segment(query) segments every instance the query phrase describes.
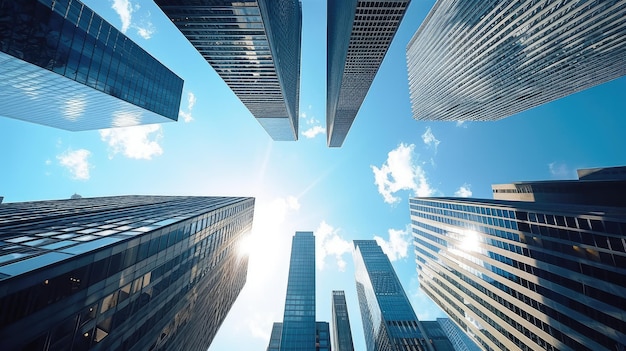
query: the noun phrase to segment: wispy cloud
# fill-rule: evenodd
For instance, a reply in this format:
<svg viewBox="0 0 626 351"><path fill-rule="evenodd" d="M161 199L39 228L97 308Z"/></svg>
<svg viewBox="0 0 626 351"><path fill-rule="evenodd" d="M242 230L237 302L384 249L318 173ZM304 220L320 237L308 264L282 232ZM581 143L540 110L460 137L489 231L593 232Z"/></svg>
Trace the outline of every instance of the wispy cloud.
<svg viewBox="0 0 626 351"><path fill-rule="evenodd" d="M426 131L422 135L422 139L425 144L430 147L434 147L435 151L436 151L438 146L440 142L435 136L432 132L431 128L427 127Z"/></svg>
<svg viewBox="0 0 626 351"><path fill-rule="evenodd" d="M311 139L321 134L325 134L326 130L321 124L319 120L316 119L312 112L312 107L310 104L308 107L308 112L304 111L300 113L300 118L304 123L306 125L310 127L303 131L300 133L308 139Z"/></svg>
<svg viewBox="0 0 626 351"><path fill-rule="evenodd" d="M192 111L194 107L196 102L196 98L194 94L190 91L187 96L187 106L186 110L180 109L179 113L179 117L181 117L182 118L184 122L188 123L192 121L194 119L192 115Z"/></svg>
<svg viewBox="0 0 626 351"><path fill-rule="evenodd" d="M563 163L553 162L548 164L550 174L555 178L560 179L576 178L576 172L569 167L565 164Z"/></svg>
<svg viewBox="0 0 626 351"><path fill-rule="evenodd" d="M322 221L314 233L316 240L316 256L317 266L320 270L324 269L327 256L334 256L339 270L343 272L345 271L346 265L343 255L351 253L352 247L350 243L342 238L339 233L339 229L333 227L324 221Z"/></svg>
<svg viewBox="0 0 626 351"><path fill-rule="evenodd" d="M319 126L315 126L313 127L308 129L302 132L302 134L306 137L310 139L313 138L319 134L324 134L326 130L324 127Z"/></svg>
<svg viewBox="0 0 626 351"><path fill-rule="evenodd" d="M460 187L459 188L454 194L457 197L470 197L472 196L471 185L470 185L466 183Z"/></svg>
<svg viewBox="0 0 626 351"><path fill-rule="evenodd" d="M468 128L467 127L466 121L462 120L457 120L455 126L456 124L456 127Z"/></svg>
<svg viewBox="0 0 626 351"><path fill-rule="evenodd" d="M152 157L161 155L163 152L160 142L163 136L162 127L156 124L106 129L100 130L100 134L101 140L107 143L109 147L109 158L111 158L116 154L121 153L128 158L137 159L145 159L150 160Z"/></svg>
<svg viewBox="0 0 626 351"><path fill-rule="evenodd" d="M434 191L428 182L425 171L416 163L414 152L415 144L407 145L402 143L395 149L389 152L386 162L379 168L375 166L370 166L374 174L374 179L380 193L383 197L384 201L391 204L399 202L401 199L393 195L402 190L412 190L415 196L430 196L434 194Z"/></svg>
<svg viewBox="0 0 626 351"><path fill-rule="evenodd" d="M91 152L85 149L73 150L69 149L64 152L56 157L60 164L64 167L70 172L72 179L81 180L88 180L90 177L90 169L92 167L87 159L91 156Z"/></svg>
<svg viewBox="0 0 626 351"><path fill-rule="evenodd" d="M137 4L133 5L129 0L112 0L112 8L118 15L122 23L121 32L126 33L129 28L135 29L139 35L145 39L150 39L156 31L156 29L150 19L151 14L147 12L140 17L137 23L133 23L133 13L137 12L141 6Z"/></svg>
<svg viewBox="0 0 626 351"><path fill-rule="evenodd" d="M384 253L388 256L390 261L395 261L402 258L406 258L408 255L408 250L410 246L411 235L410 234L410 228L408 225L405 230L389 229L388 234L389 239L386 240L379 236L374 236L374 239L382 249Z"/></svg>

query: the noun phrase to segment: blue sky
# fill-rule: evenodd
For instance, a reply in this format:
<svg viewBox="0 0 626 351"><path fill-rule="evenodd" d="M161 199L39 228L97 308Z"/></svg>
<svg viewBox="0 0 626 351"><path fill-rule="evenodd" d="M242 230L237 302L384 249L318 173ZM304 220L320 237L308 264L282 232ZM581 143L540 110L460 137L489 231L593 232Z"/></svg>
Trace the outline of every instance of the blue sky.
<svg viewBox="0 0 626 351"><path fill-rule="evenodd" d="M327 149L325 134L325 120L326 0L303 0L303 22L300 141L274 143L231 91L152 1L90 0L83 1L185 80L179 123L74 133L0 117L0 139L4 148L0 156L0 194L8 202L66 198L75 193L88 197L126 194L207 195L256 196L254 228L249 245L251 256L248 281L209 350L263 350L267 345L272 322L282 320L291 238L296 230L314 230L317 238L317 320L330 320L331 289L346 290L356 349L365 349L354 282L350 240L378 238L388 252L419 317L426 320L445 315L419 291L409 229L408 197L416 195L491 197L491 184L525 180L574 179L576 168L626 164L626 80L622 78L496 122L418 122L411 118L404 48L435 1L413 1L342 149Z"/></svg>

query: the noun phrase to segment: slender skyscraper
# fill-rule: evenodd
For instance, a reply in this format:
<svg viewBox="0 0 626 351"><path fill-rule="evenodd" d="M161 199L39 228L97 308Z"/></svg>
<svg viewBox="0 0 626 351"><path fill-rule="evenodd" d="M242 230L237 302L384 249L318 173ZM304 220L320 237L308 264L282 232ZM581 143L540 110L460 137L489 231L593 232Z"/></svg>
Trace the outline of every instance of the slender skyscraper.
<svg viewBox="0 0 626 351"><path fill-rule="evenodd" d="M568 1L534 0L496 0L472 1L438 0L407 46L407 59L413 116L416 120L475 120L480 121L500 119L620 77L626 74L626 1L616 0Z"/></svg>
<svg viewBox="0 0 626 351"><path fill-rule="evenodd" d="M614 204L615 196L607 197L610 205L602 204L602 193L586 198L575 192L610 183L616 193L624 194L626 180L609 180L601 174L615 175L625 168L605 169L592 179L583 177L577 181L550 181L512 184L508 186L494 186L494 190L522 190L517 196L524 197L526 201L494 200L462 198L414 198L409 201L420 287L468 334L485 350L624 350L626 346L626 233L626 206ZM494 193L514 196L514 192Z"/></svg>
<svg viewBox="0 0 626 351"><path fill-rule="evenodd" d="M476 345L455 323L448 318L437 318L437 321L453 346L455 351L481 351L481 348Z"/></svg>
<svg viewBox="0 0 626 351"><path fill-rule="evenodd" d="M0 116L9 117L72 131L96 129L175 121L178 117L183 80L78 0L5 0L0 2Z"/></svg>
<svg viewBox="0 0 626 351"><path fill-rule="evenodd" d="M297 140L298 134L301 39L301 3L297 0L258 0L246 1L224 0L155 0L158 5L233 91L265 129L274 140Z"/></svg>
<svg viewBox="0 0 626 351"><path fill-rule="evenodd" d="M371 0L362 1L352 0L328 0L327 7L328 15L327 30L327 142L329 147L341 147L382 62L405 13L410 0L375 1Z"/></svg>
<svg viewBox="0 0 626 351"><path fill-rule="evenodd" d="M332 331L333 351L354 351L352 336L346 300L344 291L332 291Z"/></svg>
<svg viewBox="0 0 626 351"><path fill-rule="evenodd" d="M435 343L429 339L421 323L417 318L413 309L386 254L382 250L375 240L355 240L353 255L355 266L356 285L362 318L367 351L445 351L450 350L452 346L444 341Z"/></svg>
<svg viewBox="0 0 626 351"><path fill-rule="evenodd" d="M206 350L246 281L248 258L238 250L238 243L251 232L255 198L215 197L120 196L110 197L0 204L0 350L146 350L150 349L185 350Z"/></svg>

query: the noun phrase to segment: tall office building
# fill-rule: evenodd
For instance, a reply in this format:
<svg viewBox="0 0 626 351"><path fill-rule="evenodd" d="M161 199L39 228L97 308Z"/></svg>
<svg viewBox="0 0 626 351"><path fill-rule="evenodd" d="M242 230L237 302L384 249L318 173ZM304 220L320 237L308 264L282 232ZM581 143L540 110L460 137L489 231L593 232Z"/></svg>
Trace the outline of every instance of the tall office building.
<svg viewBox="0 0 626 351"><path fill-rule="evenodd" d="M562 192L561 196L535 197L533 201L521 201L460 198L410 198L411 218L420 286L449 316L485 350L623 350L626 346L626 260L626 206L603 205L598 198L590 197L588 203L567 200L582 197ZM599 180L541 182L544 189L588 189L582 182L603 182ZM626 180L613 182L616 192L624 193ZM569 187L570 182L581 182L581 187Z"/></svg>
<svg viewBox="0 0 626 351"><path fill-rule="evenodd" d="M327 141L328 147L341 147L363 102L381 64L404 15L410 0L375 1L371 0L362 1L352 0L328 0L327 7L328 14L327 27Z"/></svg>
<svg viewBox="0 0 626 351"><path fill-rule="evenodd" d="M354 351L353 341L352 336L346 300L344 291L332 291L332 314L331 318L332 326L332 345L334 351Z"/></svg>
<svg viewBox="0 0 626 351"><path fill-rule="evenodd" d="M473 1L438 0L407 46L407 59L413 116L417 120L478 121L497 120L617 78L626 74L626 2L619 0L565 1L535 0Z"/></svg>
<svg viewBox="0 0 626 351"><path fill-rule="evenodd" d="M149 349L190 350L207 349L246 281L248 258L238 250L238 243L247 236L252 225L255 198L215 197L119 196L110 197L0 204L0 350L145 350Z"/></svg>
<svg viewBox="0 0 626 351"><path fill-rule="evenodd" d="M414 311L387 256L375 240L355 240L353 254L355 269L356 286L363 325L367 351L444 351L451 350L452 345L438 339L436 343L430 340L421 323L416 316Z"/></svg>
<svg viewBox="0 0 626 351"><path fill-rule="evenodd" d="M251 1L219 0L156 0L156 2L182 33L215 70L265 129L274 140L297 140L298 134L301 38L301 4L299 0L255 0Z"/></svg>
<svg viewBox="0 0 626 351"><path fill-rule="evenodd" d="M330 351L330 336L328 322L315 322L315 238L312 232L296 232L292 240L292 245L283 323L274 323L270 340L267 351Z"/></svg>
<svg viewBox="0 0 626 351"><path fill-rule="evenodd" d="M78 0L5 0L0 2L0 115L72 131L96 129L175 121L178 117L183 81L166 67Z"/></svg>
<svg viewBox="0 0 626 351"><path fill-rule="evenodd" d="M476 345L455 323L448 318L437 318L436 322L437 321L444 332L453 346L455 351L481 351L481 348Z"/></svg>

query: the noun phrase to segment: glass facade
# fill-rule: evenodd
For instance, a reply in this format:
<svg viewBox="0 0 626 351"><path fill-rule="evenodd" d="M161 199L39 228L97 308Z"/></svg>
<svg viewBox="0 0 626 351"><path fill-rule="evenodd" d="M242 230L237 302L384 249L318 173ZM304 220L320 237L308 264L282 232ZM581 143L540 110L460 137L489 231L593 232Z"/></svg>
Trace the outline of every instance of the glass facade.
<svg viewBox="0 0 626 351"><path fill-rule="evenodd" d="M79 1L75 0L5 0L0 3L0 95L1 115L73 131L105 128L173 121L177 121L183 84L181 79L140 47Z"/></svg>
<svg viewBox="0 0 626 351"><path fill-rule="evenodd" d="M445 333L452 344L455 351L481 351L481 348L476 345L455 323L448 318L437 318L437 322L438 322L441 328Z"/></svg>
<svg viewBox="0 0 626 351"><path fill-rule="evenodd" d="M137 350L156 349L183 350L207 348L246 281L248 257L237 251L238 243L247 236L252 225L255 198L213 197L120 196L110 197L0 204L0 344L3 350Z"/></svg>
<svg viewBox="0 0 626 351"><path fill-rule="evenodd" d="M314 351L316 342L315 299L315 238L312 232L296 232L292 244L287 291L283 322L283 328L280 351Z"/></svg>
<svg viewBox="0 0 626 351"><path fill-rule="evenodd" d="M316 324L316 338L315 351L331 351L330 330L328 322L321 322L317 321Z"/></svg>
<svg viewBox="0 0 626 351"><path fill-rule="evenodd" d="M617 78L626 74L626 2L619 0L598 0L577 2L540 0L486 0L477 2L449 0L438 0L407 46L408 77L413 117L418 120L497 120Z"/></svg>
<svg viewBox="0 0 626 351"><path fill-rule="evenodd" d="M300 68L301 14L301 3L297 0L260 0L243 2L231 0L200 1L196 0L155 0L159 6L198 51L214 69L260 123L274 140L298 140Z"/></svg>
<svg viewBox="0 0 626 351"><path fill-rule="evenodd" d="M411 0L374 1L370 0L328 0L327 7L328 14L327 31L327 141L328 147L341 147L381 64Z"/></svg>
<svg viewBox="0 0 626 351"><path fill-rule="evenodd" d="M367 351L446 351L450 345L443 341L441 346L428 337L421 323L417 318L411 305L387 256L378 245L375 240L355 240L353 253L357 293L361 312Z"/></svg>
<svg viewBox="0 0 626 351"><path fill-rule="evenodd" d="M270 338L269 344L266 350L269 351L280 351L280 342L282 333L283 323L279 322L274 322L273 325Z"/></svg>
<svg viewBox="0 0 626 351"><path fill-rule="evenodd" d="M344 291L333 291L332 294L332 329L333 351L354 351L353 343L347 306L345 295Z"/></svg>
<svg viewBox="0 0 626 351"><path fill-rule="evenodd" d="M626 212L624 207L547 202L513 201L458 198L412 198L410 202L411 218L420 286L453 320L485 350L620 350L626 347L626 244Z"/></svg>

